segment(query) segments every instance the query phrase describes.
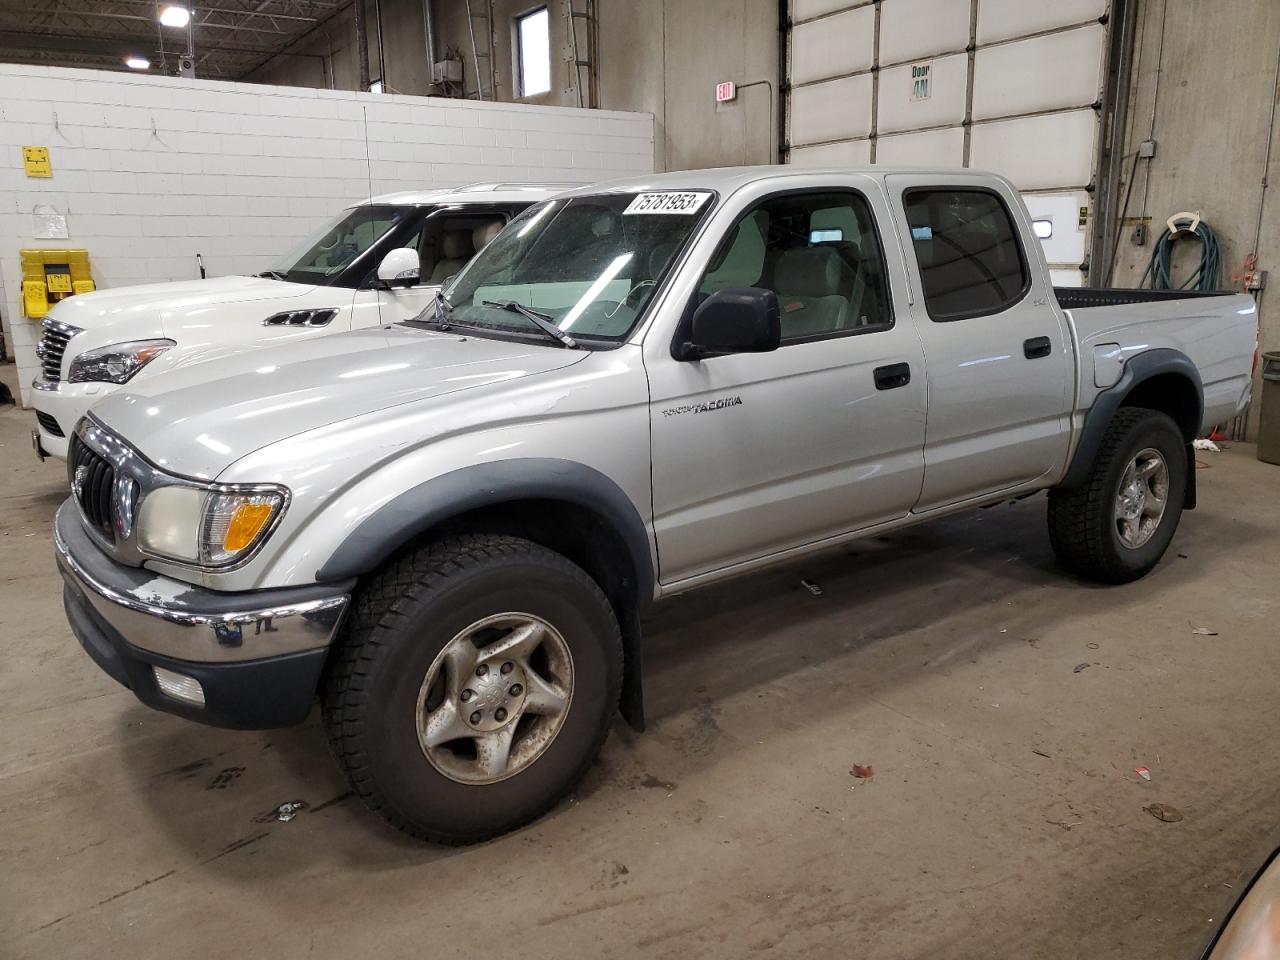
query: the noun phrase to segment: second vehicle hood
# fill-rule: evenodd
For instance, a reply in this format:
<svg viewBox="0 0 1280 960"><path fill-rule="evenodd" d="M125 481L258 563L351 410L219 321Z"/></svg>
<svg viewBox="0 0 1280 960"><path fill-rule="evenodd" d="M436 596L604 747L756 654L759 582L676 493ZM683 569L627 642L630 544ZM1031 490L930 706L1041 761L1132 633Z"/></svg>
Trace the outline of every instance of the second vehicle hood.
<svg viewBox="0 0 1280 960"><path fill-rule="evenodd" d="M108 397L93 408L93 415L158 465L184 476L212 479L241 457L272 442L398 405L425 401L453 392L489 386L568 366L587 356L584 351L400 327L382 327L262 349L163 373Z"/></svg>
<svg viewBox="0 0 1280 960"><path fill-rule="evenodd" d="M101 332L112 331L120 341L166 336L180 340L190 339L183 333L207 330L211 322L224 316L226 311L217 309L230 304L252 304L263 300L288 301L311 292L316 287L259 277L225 276L216 278L140 285L107 289L68 298L56 304L50 314L53 318L88 331ZM256 325L272 311L266 306L256 309L246 306Z"/></svg>

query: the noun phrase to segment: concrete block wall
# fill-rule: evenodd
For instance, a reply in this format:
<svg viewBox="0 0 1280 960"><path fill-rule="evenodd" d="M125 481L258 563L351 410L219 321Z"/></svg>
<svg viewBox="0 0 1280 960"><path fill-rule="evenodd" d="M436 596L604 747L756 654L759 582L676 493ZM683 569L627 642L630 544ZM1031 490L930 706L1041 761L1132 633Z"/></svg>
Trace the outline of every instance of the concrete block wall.
<svg viewBox="0 0 1280 960"><path fill-rule="evenodd" d="M88 248L98 287L198 278L196 255L201 254L208 276L257 272L348 204L373 194L497 180L589 181L652 171L654 152L652 115L206 81L0 64L0 285L6 337L17 360L25 404L36 369L34 350L40 325L21 316L19 249L26 247ZM33 212L38 203L48 205L68 218L68 240L36 240ZM25 177L20 150L23 145L48 145L54 174L49 180Z"/></svg>

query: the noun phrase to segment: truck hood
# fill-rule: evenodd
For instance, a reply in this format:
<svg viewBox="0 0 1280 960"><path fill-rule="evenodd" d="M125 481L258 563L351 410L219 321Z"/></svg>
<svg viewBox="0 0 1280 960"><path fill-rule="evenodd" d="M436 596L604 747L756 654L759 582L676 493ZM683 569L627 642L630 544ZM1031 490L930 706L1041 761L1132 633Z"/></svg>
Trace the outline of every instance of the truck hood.
<svg viewBox="0 0 1280 960"><path fill-rule="evenodd" d="M211 480L247 453L283 439L402 404L421 403L458 391L482 389L568 366L586 357L588 352L393 326L369 329L256 350L159 374L129 390L107 397L93 408L93 415L155 463L181 475Z"/></svg>
<svg viewBox="0 0 1280 960"><path fill-rule="evenodd" d="M206 331L211 323L225 318L227 313L215 309L230 304L250 304L247 309L256 325L272 311L269 305L254 307L253 303L260 301L289 301L315 290L314 286L257 277L228 276L209 279L120 287L70 297L56 304L49 314L53 318L88 331L119 333L108 342L116 342L165 336L179 341L208 338L188 335Z"/></svg>

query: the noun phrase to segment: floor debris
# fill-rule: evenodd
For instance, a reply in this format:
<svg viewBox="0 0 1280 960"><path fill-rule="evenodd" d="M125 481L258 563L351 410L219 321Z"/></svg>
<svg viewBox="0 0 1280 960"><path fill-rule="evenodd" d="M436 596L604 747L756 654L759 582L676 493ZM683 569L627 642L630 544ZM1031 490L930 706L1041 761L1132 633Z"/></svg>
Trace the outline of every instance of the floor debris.
<svg viewBox="0 0 1280 960"><path fill-rule="evenodd" d="M811 580L803 579L800 584L814 596L818 597L823 595L823 589L816 583Z"/></svg>
<svg viewBox="0 0 1280 960"><path fill-rule="evenodd" d="M856 778L866 780L873 778L875 774L874 767L870 765L862 765L854 763L850 769L850 775Z"/></svg>
<svg viewBox="0 0 1280 960"><path fill-rule="evenodd" d="M274 819L281 822L289 822L293 819L301 812L308 807L305 801L298 800L298 801L285 802L278 806L274 812Z"/></svg>
<svg viewBox="0 0 1280 960"><path fill-rule="evenodd" d="M1218 636L1218 631L1205 627L1196 627L1191 630L1193 635L1208 636Z"/></svg>
<svg viewBox="0 0 1280 960"><path fill-rule="evenodd" d="M1088 668L1091 664L1087 662L1083 662L1078 664L1073 668L1073 672L1077 674Z"/></svg>
<svg viewBox="0 0 1280 960"><path fill-rule="evenodd" d="M1215 452L1221 452L1221 447L1212 440L1204 438L1198 438L1193 441L1193 448L1197 450Z"/></svg>
<svg viewBox="0 0 1280 960"><path fill-rule="evenodd" d="M1143 766L1135 767L1135 771L1144 781L1151 781L1152 778L1149 769Z"/></svg>
<svg viewBox="0 0 1280 960"><path fill-rule="evenodd" d="M1177 808L1162 802L1156 802L1143 807L1142 809L1157 819L1163 822L1178 822L1183 820L1183 814Z"/></svg>
<svg viewBox="0 0 1280 960"><path fill-rule="evenodd" d="M1041 750L1034 748L1032 750L1033 754L1040 756L1044 758L1051 758L1051 755Z"/></svg>

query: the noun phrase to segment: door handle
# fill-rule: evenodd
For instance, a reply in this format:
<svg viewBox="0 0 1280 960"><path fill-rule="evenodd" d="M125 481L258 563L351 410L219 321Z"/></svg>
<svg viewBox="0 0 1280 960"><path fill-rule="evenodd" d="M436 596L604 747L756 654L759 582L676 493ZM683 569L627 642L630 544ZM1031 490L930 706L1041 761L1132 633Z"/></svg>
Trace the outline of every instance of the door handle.
<svg viewBox="0 0 1280 960"><path fill-rule="evenodd" d="M874 382L877 390L888 390L904 386L910 383L911 373L909 364L904 362L879 367L874 370Z"/></svg>
<svg viewBox="0 0 1280 960"><path fill-rule="evenodd" d="M1026 339L1023 345L1025 358L1030 359L1035 359L1049 356L1052 352L1052 342L1050 338L1045 336Z"/></svg>

